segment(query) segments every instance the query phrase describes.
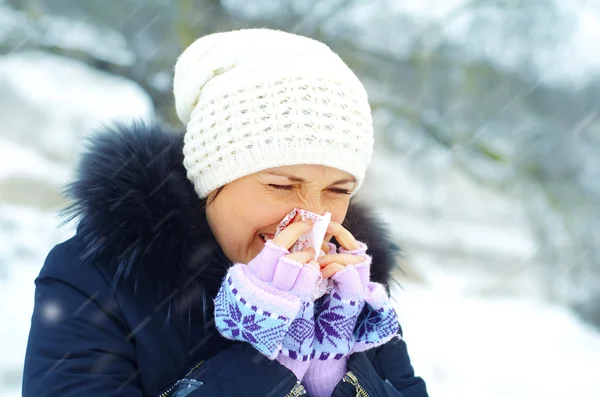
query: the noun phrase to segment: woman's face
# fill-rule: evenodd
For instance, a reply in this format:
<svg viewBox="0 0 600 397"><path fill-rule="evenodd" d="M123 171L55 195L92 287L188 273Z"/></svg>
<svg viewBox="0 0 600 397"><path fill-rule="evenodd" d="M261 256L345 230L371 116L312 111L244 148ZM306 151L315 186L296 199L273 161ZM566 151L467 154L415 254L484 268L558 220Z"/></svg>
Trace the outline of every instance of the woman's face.
<svg viewBox="0 0 600 397"><path fill-rule="evenodd" d="M229 260L235 263L247 263L257 255L263 248L265 241L260 235L264 234L272 238L280 221L294 208L301 208L321 215L329 211L332 215L332 221L342 223L347 212L350 196L355 186L355 177L343 171L322 165L295 165L272 168L240 178L224 186L213 201L214 191L209 196L206 211L208 223L220 246Z"/></svg>

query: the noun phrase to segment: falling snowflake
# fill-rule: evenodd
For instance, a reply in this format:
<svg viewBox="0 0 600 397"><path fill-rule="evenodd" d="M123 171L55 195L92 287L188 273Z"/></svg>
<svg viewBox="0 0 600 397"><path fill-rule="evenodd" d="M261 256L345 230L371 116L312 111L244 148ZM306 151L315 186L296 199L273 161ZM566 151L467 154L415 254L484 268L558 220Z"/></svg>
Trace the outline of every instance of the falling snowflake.
<svg viewBox="0 0 600 397"><path fill-rule="evenodd" d="M49 301L44 303L41 309L42 317L46 322L53 323L58 322L62 316L63 312L61 307L58 302L54 301Z"/></svg>

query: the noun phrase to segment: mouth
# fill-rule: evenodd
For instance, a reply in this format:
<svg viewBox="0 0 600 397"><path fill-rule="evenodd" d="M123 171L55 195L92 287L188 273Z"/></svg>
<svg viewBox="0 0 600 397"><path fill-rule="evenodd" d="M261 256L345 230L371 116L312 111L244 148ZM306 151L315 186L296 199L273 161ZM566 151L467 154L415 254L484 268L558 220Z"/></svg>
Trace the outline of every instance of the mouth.
<svg viewBox="0 0 600 397"><path fill-rule="evenodd" d="M268 233L260 233L259 236L263 241L265 244L268 241L273 239L274 238L274 234Z"/></svg>

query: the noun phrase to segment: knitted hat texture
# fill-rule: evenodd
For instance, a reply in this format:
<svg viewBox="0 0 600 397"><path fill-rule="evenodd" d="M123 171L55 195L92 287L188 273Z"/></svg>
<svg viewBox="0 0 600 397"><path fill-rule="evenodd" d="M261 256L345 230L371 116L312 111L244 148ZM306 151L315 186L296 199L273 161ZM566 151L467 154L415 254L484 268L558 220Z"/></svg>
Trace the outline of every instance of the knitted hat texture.
<svg viewBox="0 0 600 397"><path fill-rule="evenodd" d="M186 127L184 142L184 165L199 197L204 198L213 190L241 177L270 168L287 165L310 164L326 165L348 172L357 179L355 192L362 182L373 152L373 126L366 90L353 72L327 45L307 37L270 29L243 29L229 32L215 33L199 38L182 53L175 66L174 93L177 114Z"/></svg>

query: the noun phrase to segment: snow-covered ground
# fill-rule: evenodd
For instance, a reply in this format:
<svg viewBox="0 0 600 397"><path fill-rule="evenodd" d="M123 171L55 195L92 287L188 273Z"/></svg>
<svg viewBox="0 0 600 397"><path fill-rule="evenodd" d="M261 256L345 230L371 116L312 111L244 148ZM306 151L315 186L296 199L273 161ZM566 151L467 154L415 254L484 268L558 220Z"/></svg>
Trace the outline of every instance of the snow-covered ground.
<svg viewBox="0 0 600 397"><path fill-rule="evenodd" d="M407 285L402 292L397 290L394 294L410 355L417 374L425 378L431 397L556 397L569 395L581 397L600 396L600 333L588 327L564 309L533 300L468 296L438 288Z"/></svg>
<svg viewBox="0 0 600 397"><path fill-rule="evenodd" d="M0 274L0 317L4 325L0 329L0 348L4 352L0 357L0 396L20 395L23 361L33 308L34 290L34 280L39 272L45 257L53 245L69 237L73 232L71 224L59 228L59 219L53 214L27 207L0 203Z"/></svg>

